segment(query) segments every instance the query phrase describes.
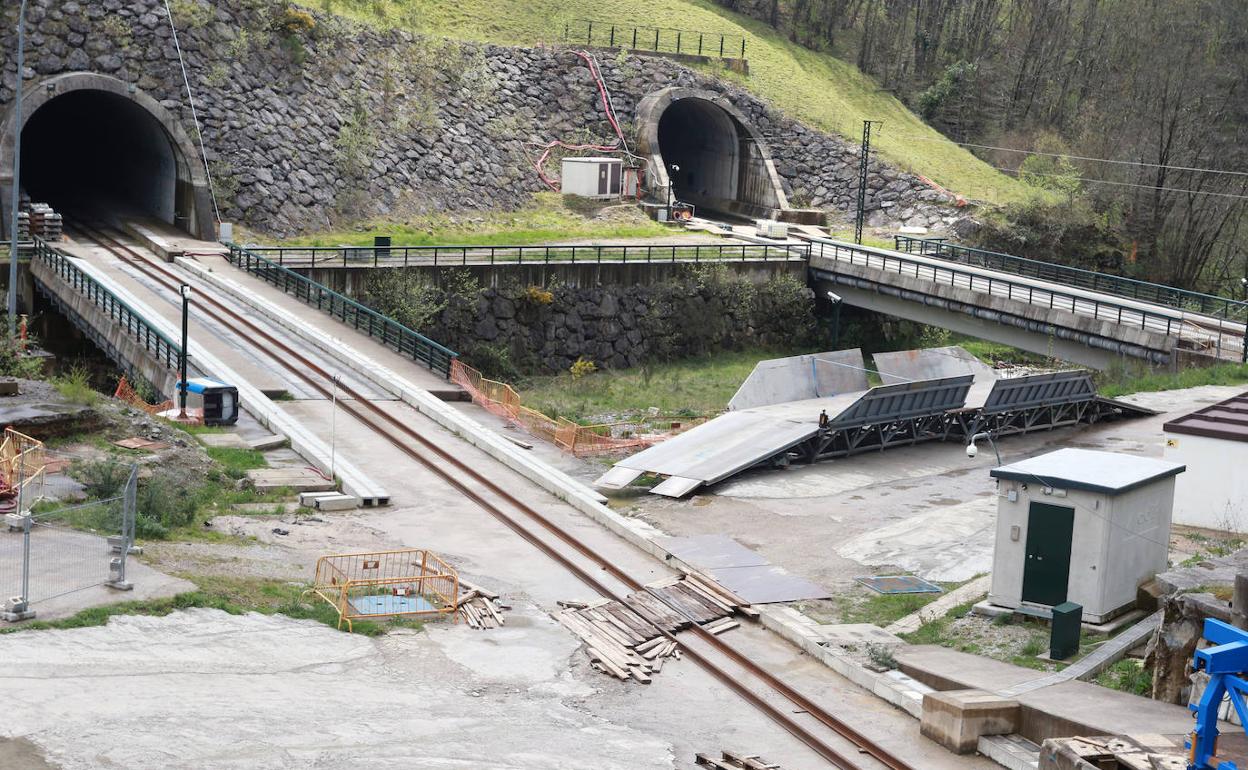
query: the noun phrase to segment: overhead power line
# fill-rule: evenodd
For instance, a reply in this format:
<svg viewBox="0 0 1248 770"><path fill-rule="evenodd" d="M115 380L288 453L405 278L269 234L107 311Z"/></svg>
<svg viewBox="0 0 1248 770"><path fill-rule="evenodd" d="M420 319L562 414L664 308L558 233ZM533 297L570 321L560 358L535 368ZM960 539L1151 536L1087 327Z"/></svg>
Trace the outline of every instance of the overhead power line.
<svg viewBox="0 0 1248 770"><path fill-rule="evenodd" d="M947 142L963 147L1076 160L1162 169L1248 177L1248 171L1243 171L1152 163L1144 161L1137 161L1045 152L1032 149L1021 149L955 141L951 139L944 139L908 136L907 141Z"/></svg>
<svg viewBox="0 0 1248 770"><path fill-rule="evenodd" d="M1248 195L1231 193L1195 190L1184 188L1160 187L1150 185L1080 177L1074 177L1063 175L1032 172L1026 172L1031 176L1057 178L1085 182L1160 191L1212 196L1244 200L1248 200ZM1008 173L1019 174L1019 170L1006 167L999 167L993 166L994 169Z"/></svg>

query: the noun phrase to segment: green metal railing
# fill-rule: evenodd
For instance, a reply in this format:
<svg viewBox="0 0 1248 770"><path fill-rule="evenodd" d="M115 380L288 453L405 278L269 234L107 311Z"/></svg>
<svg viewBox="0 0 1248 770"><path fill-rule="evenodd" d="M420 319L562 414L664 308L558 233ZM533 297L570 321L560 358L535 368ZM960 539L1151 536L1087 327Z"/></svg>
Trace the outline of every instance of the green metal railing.
<svg viewBox="0 0 1248 770"><path fill-rule="evenodd" d="M940 238L918 238L898 234L894 238L897 251L931 257L1002 272L1059 283L1065 286L1081 288L1137 300L1165 307L1189 311L1227 320L1248 321L1248 302L1241 301L1144 281L954 244Z"/></svg>
<svg viewBox="0 0 1248 770"><path fill-rule="evenodd" d="M1237 353L1236 358L1248 363L1248 332L1212 317L1204 324L1193 323L1180 312L1164 307L1150 308L1146 303L1132 304L1090 294L1084 294L1012 279L1007 270L995 275L991 272L976 270L977 264L961 268L914 258L899 248L896 252L827 239L815 238L813 256L853 265L858 265L935 284L941 284L1024 302L1028 304L1109 321L1121 326L1157 332L1185 341L1207 354L1222 360L1225 353Z"/></svg>
<svg viewBox="0 0 1248 770"><path fill-rule="evenodd" d="M253 250L231 243L228 258L232 264L262 279L294 297L334 317L449 379L452 361L458 356L456 352L389 318L280 264L276 263Z"/></svg>
<svg viewBox="0 0 1248 770"><path fill-rule="evenodd" d="M689 55L706 56L724 59L737 57L746 59L746 41L744 36L740 35L648 26L612 23L608 21L587 19L574 19L564 23L564 42L569 44Z"/></svg>
<svg viewBox="0 0 1248 770"><path fill-rule="evenodd" d="M781 261L806 259L811 251L808 244L779 245L769 244L723 243L716 244L576 245L514 246L429 246L247 247L248 251L284 267L301 269L323 267L379 267L497 265L539 265L630 262L635 263L657 263L731 261Z"/></svg>
<svg viewBox="0 0 1248 770"><path fill-rule="evenodd" d="M36 239L31 246L32 257L47 266L74 291L83 296L106 314L110 320L124 330L126 335L138 341L149 354L165 367L176 371L181 355L181 347L158 330L128 304L75 265L72 259L52 247L41 239Z"/></svg>

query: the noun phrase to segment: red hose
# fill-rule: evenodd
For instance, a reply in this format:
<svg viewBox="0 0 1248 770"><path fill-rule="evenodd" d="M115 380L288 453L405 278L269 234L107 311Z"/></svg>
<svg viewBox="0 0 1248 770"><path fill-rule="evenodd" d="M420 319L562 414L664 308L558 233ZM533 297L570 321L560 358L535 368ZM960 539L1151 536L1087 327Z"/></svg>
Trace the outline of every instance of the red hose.
<svg viewBox="0 0 1248 770"><path fill-rule="evenodd" d="M540 146L544 151L534 164L539 179L553 191L560 192L559 180L553 180L544 172L544 166L555 149L559 148L575 151L592 150L602 152L617 152L624 143L624 135L613 112L602 75L591 57L584 51L572 51L579 57L584 60L595 81L600 97L604 114L617 135L616 141L610 145L602 145L588 144L572 145L556 139Z"/></svg>

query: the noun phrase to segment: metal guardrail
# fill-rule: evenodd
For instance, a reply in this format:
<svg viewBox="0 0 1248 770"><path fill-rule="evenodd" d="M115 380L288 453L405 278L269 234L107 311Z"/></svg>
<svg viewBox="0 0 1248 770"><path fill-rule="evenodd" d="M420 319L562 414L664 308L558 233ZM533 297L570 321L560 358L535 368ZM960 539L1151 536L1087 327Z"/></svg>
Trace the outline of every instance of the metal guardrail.
<svg viewBox="0 0 1248 770"><path fill-rule="evenodd" d="M1248 321L1248 302L1191 291L1169 286L950 243L944 238L918 238L897 234L894 238L896 251L938 258L978 267L995 270L1138 300L1176 309L1190 311L1228 320Z"/></svg>
<svg viewBox="0 0 1248 770"><path fill-rule="evenodd" d="M176 370L181 356L180 346L154 327L140 314L102 285L75 265L72 259L58 251L41 239L36 239L32 246L33 258L42 262L75 291L82 295L107 314L109 318L143 346L146 351L167 368Z"/></svg>
<svg viewBox="0 0 1248 770"><path fill-rule="evenodd" d="M600 263L609 262L657 263L731 261L782 261L809 258L810 244L778 245L737 243L732 244L571 245L533 246L444 246L304 247L246 247L249 252L274 262L279 266L302 269L321 267L363 267L454 266L516 264L539 265Z"/></svg>
<svg viewBox="0 0 1248 770"><path fill-rule="evenodd" d="M993 295L1112 322L1130 328L1138 328L1192 341L1196 347L1220 358L1223 348L1241 348L1241 360L1248 362L1248 328L1242 333L1224 332L1220 326L1199 325L1202 334L1190 333L1198 324L1182 317L1181 313L1156 312L1146 308L1011 280L953 266L945 266L910 258L904 253L871 248L837 241L814 239L815 255L850 264L865 266L934 283L956 286ZM1236 345L1223 344L1232 339ZM1184 337L1185 329L1190 332Z"/></svg>
<svg viewBox="0 0 1248 770"><path fill-rule="evenodd" d="M622 25L600 20L584 19L573 19L564 24L564 42L591 47L596 46L666 53L746 59L746 41L744 36L648 26Z"/></svg>
<svg viewBox="0 0 1248 770"><path fill-rule="evenodd" d="M228 257L231 263L310 305L314 306L404 355L408 356L449 379L452 361L459 356L456 352L389 318L280 264L276 263L253 250L230 243Z"/></svg>

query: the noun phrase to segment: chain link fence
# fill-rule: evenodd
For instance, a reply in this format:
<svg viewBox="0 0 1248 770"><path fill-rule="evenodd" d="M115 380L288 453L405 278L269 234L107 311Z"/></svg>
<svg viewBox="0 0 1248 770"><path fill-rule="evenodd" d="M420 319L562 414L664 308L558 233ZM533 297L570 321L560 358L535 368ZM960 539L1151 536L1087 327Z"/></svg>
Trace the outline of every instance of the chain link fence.
<svg viewBox="0 0 1248 770"><path fill-rule="evenodd" d="M31 485L17 484L16 509L4 517L7 533L0 533L0 595L4 600L2 618L7 621L25 620L35 616L40 604L77 592L102 586L125 591L132 587L126 577L126 562L133 546L137 490L137 466L131 465L118 496L74 504L48 503L39 499ZM18 468L18 479L23 478L23 469Z"/></svg>

